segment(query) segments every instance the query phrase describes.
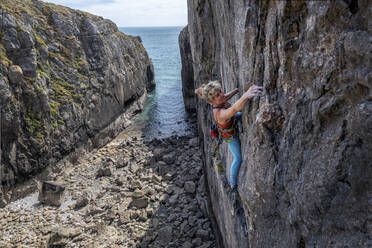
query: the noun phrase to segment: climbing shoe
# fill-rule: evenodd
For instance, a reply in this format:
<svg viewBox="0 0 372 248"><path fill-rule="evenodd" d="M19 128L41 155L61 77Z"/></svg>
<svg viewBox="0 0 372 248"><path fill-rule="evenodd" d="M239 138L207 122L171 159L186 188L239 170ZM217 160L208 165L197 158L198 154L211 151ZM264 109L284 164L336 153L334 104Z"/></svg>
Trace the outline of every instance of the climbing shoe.
<svg viewBox="0 0 372 248"><path fill-rule="evenodd" d="M234 217L237 208L238 202L238 190L237 185L233 185L235 186L231 186L229 194L229 196L231 203L231 213Z"/></svg>
<svg viewBox="0 0 372 248"><path fill-rule="evenodd" d="M237 185L234 185L233 187L232 185L228 193L229 195L230 200L232 204L235 204L237 202L238 194L238 190Z"/></svg>
<svg viewBox="0 0 372 248"><path fill-rule="evenodd" d="M237 185L233 185L232 187L231 185L231 189L232 193L238 193L238 189Z"/></svg>

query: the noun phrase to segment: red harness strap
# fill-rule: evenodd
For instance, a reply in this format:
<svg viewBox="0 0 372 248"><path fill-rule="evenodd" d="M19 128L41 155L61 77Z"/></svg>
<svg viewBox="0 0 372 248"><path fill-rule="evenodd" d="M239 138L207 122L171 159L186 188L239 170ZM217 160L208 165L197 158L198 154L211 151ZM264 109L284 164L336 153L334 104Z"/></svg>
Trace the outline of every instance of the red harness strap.
<svg viewBox="0 0 372 248"><path fill-rule="evenodd" d="M230 119L230 121L226 124L220 124L216 119L215 121L218 127L218 129L221 135L221 138L226 139L233 137L236 131L237 126L236 123L235 119ZM212 107L213 111L215 109L225 108L226 107L214 106Z"/></svg>

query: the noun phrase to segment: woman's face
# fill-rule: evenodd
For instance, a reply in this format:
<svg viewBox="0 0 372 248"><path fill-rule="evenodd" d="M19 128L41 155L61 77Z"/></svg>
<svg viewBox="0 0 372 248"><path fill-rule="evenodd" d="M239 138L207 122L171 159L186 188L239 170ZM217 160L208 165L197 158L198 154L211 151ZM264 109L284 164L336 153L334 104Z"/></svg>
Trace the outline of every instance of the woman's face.
<svg viewBox="0 0 372 248"><path fill-rule="evenodd" d="M217 105L221 105L225 103L226 102L226 98L223 91L221 90L216 90L214 94L214 98L213 99L212 104Z"/></svg>

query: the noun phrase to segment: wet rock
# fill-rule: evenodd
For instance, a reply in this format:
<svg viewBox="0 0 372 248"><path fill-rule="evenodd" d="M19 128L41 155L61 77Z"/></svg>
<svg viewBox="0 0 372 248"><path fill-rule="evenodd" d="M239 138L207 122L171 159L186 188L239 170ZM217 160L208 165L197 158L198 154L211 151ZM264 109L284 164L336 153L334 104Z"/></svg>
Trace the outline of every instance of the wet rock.
<svg viewBox="0 0 372 248"><path fill-rule="evenodd" d="M62 183L47 181L43 181L45 182L40 182L39 187L39 194L38 199L41 203L45 204L59 207L62 203L64 199L63 196L64 196L65 186L62 185Z"/></svg>

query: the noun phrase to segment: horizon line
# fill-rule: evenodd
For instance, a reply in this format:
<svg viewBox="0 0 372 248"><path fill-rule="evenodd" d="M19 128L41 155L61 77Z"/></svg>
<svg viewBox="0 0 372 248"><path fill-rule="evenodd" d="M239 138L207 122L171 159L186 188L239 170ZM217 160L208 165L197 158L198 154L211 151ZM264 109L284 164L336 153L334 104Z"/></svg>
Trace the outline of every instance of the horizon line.
<svg viewBox="0 0 372 248"><path fill-rule="evenodd" d="M133 28L148 27L184 27L188 25L186 24L185 26L179 25L175 25L159 26L118 26L118 28Z"/></svg>

